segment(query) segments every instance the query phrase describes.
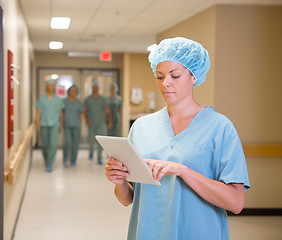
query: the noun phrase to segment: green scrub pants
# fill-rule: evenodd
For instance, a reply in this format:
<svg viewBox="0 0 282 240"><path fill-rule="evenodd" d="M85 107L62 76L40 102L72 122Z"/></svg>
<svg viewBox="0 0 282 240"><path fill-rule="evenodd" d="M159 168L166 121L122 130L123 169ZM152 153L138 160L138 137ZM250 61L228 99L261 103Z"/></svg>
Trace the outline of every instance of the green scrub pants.
<svg viewBox="0 0 282 240"><path fill-rule="evenodd" d="M57 149L57 142L58 138L59 126L54 126L50 127L41 127L41 132L42 150L46 168L52 168L54 162Z"/></svg>
<svg viewBox="0 0 282 240"><path fill-rule="evenodd" d="M88 126L88 131L89 149L89 154L93 155L94 149L94 144L97 145L98 156L98 160L102 160L102 148L98 142L97 141L95 137L97 135L105 135L106 133L106 128L105 123L101 123L99 124L95 124L91 126Z"/></svg>
<svg viewBox="0 0 282 240"><path fill-rule="evenodd" d="M67 160L70 152L70 160L71 164L72 164L76 163L77 155L79 147L80 142L81 128L79 127L65 127L64 130L64 136L63 153L63 157L64 161L68 161Z"/></svg>

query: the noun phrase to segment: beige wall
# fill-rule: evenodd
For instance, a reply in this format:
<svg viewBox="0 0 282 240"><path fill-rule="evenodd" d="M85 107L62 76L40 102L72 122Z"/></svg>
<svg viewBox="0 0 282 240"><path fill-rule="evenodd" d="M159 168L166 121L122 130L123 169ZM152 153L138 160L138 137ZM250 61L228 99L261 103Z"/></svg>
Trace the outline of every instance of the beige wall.
<svg viewBox="0 0 282 240"><path fill-rule="evenodd" d="M0 1L3 12L4 47L4 80L7 80L7 50L11 50L14 55L14 64L21 67L20 70L15 70L14 75L20 83L16 88L16 92L14 99L15 109L14 120L17 127L14 136L14 143L10 149L7 148L6 139L5 141L4 166L4 170L7 171L9 166L9 162L17 149L20 141L28 127L30 123L30 110L31 84L30 63L34 60L33 52L28 34L27 26L20 7L16 0ZM30 149L27 149L27 153L22 160L21 170L17 176L15 184L11 186L4 183L4 239L9 240L11 239L18 214L26 183L30 162ZM5 139L7 135L7 113L7 91L5 91L4 101L5 111ZM7 89L7 81L4 81L5 85L5 89Z"/></svg>
<svg viewBox="0 0 282 240"><path fill-rule="evenodd" d="M281 96L282 84L280 71L282 60L282 7L256 6L246 6L218 5L206 10L162 33L157 36L158 42L164 38L182 36L198 41L208 50L211 60L211 68L203 85L194 89L195 98L200 104L211 105L219 112L224 114L231 119L239 133L243 144L282 144L282 100ZM246 194L246 208L282 208L282 158L261 158L247 157L247 162L250 180L252 187ZM158 103L163 104L160 98Z"/></svg>
<svg viewBox="0 0 282 240"><path fill-rule="evenodd" d="M106 62L104 62L100 61L98 57L97 58L83 57L69 57L67 53L64 52L60 53L56 52L52 53L48 52L37 52L35 53L36 59L36 66L39 67L58 67L65 68L63 67L70 68L117 68L122 69L123 59L123 54L112 54L112 61Z"/></svg>
<svg viewBox="0 0 282 240"><path fill-rule="evenodd" d="M229 117L235 125L244 144L282 144L282 110L281 112L282 100L281 94L282 86L281 76L282 52L282 7L258 6L218 6L216 12L216 36L215 103L216 109ZM282 158L274 157L262 157L260 158L247 158L248 168L252 187L246 194L246 207L282 208Z"/></svg>
<svg viewBox="0 0 282 240"><path fill-rule="evenodd" d="M143 113L150 112L149 109L149 104L148 93L156 91L155 86L155 78L151 69L148 59L148 54L130 54L130 90L134 87L138 87L142 89L143 95L143 100L140 104L136 104L130 103L130 112L133 113Z"/></svg>
<svg viewBox="0 0 282 240"><path fill-rule="evenodd" d="M216 24L217 28L216 53L216 71L215 104L217 109L231 118L236 126L244 143L255 144L275 144L282 143L282 111L280 111L282 103L281 93L282 87L281 71L282 61L282 7L229 6L217 6L217 19Z"/></svg>

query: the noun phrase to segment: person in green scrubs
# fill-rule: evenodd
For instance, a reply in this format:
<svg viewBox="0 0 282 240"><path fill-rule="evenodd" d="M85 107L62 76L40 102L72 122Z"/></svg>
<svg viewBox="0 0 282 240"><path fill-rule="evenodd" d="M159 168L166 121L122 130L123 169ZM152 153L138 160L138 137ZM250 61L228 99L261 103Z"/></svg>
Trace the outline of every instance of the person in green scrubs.
<svg viewBox="0 0 282 240"><path fill-rule="evenodd" d="M98 164L102 164L102 148L95 138L95 135L106 135L107 132L106 127L106 117L107 119L107 126L110 130L112 127L112 121L110 109L108 105L107 101L105 97L99 94L99 81L93 81L92 86L92 95L88 96L84 101L85 111L85 116L88 127L89 152L89 160L93 160L94 145L97 145L98 159Z"/></svg>
<svg viewBox="0 0 282 240"><path fill-rule="evenodd" d="M70 154L70 163L72 167L76 166L76 160L80 142L81 126L81 121L83 117L83 113L84 109L82 102L76 97L79 92L78 88L74 83L68 90L68 97L64 99L65 107L63 111L63 123L64 133L63 156L63 163L66 168L68 165L68 159Z"/></svg>
<svg viewBox="0 0 282 240"><path fill-rule="evenodd" d="M108 89L110 93L110 96L107 96L107 100L111 111L112 121L112 125L114 126L110 129L108 129L108 135L111 136L120 136L120 131L122 120L122 106L123 106L122 102L122 98L118 95L117 96L118 88L118 87L116 83L113 82L109 84Z"/></svg>
<svg viewBox="0 0 282 240"><path fill-rule="evenodd" d="M62 124L63 116L62 109L64 109L64 105L63 100L58 97L55 93L55 81L51 79L46 82L46 94L44 94L37 100L36 105L36 120L37 130L40 132L42 144L42 149L43 155L45 162L46 172L52 172L57 148L58 133L62 130Z"/></svg>

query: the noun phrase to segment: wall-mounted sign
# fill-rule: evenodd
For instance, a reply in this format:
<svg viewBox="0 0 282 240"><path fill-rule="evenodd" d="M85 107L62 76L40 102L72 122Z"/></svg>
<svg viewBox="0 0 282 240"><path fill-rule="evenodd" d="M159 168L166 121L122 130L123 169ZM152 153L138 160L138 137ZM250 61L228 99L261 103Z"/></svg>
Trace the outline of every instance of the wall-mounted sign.
<svg viewBox="0 0 282 240"><path fill-rule="evenodd" d="M100 61L111 61L111 52L101 52L100 55Z"/></svg>

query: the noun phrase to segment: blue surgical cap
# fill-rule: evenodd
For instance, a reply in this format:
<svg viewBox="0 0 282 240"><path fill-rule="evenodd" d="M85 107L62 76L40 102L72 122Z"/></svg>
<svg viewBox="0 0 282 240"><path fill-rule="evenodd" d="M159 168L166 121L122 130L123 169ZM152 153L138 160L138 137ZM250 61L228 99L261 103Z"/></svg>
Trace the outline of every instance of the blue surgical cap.
<svg viewBox="0 0 282 240"><path fill-rule="evenodd" d="M69 94L70 89L74 87L76 90L76 94L77 96L79 92L79 88L74 84L71 86L70 86L67 92L68 92L68 96Z"/></svg>
<svg viewBox="0 0 282 240"><path fill-rule="evenodd" d="M92 82L92 87L97 86L99 87L100 85L98 81L96 80Z"/></svg>
<svg viewBox="0 0 282 240"><path fill-rule="evenodd" d="M48 79L45 83L46 87L47 86L50 84L55 84L56 82L56 81L52 79Z"/></svg>
<svg viewBox="0 0 282 240"><path fill-rule="evenodd" d="M180 37L172 38L166 39L161 41L157 47L151 51L148 58L151 64L151 67L156 77L156 68L159 63L166 61L173 61L183 65L185 67L193 74L197 81L194 85L195 87L201 84L205 81L207 73L210 67L210 61L208 53L206 49L200 44L192 40Z"/></svg>
<svg viewBox="0 0 282 240"><path fill-rule="evenodd" d="M112 85L115 89L116 94L118 91L118 87L116 83L115 82L111 82L108 87L108 90L110 93Z"/></svg>

